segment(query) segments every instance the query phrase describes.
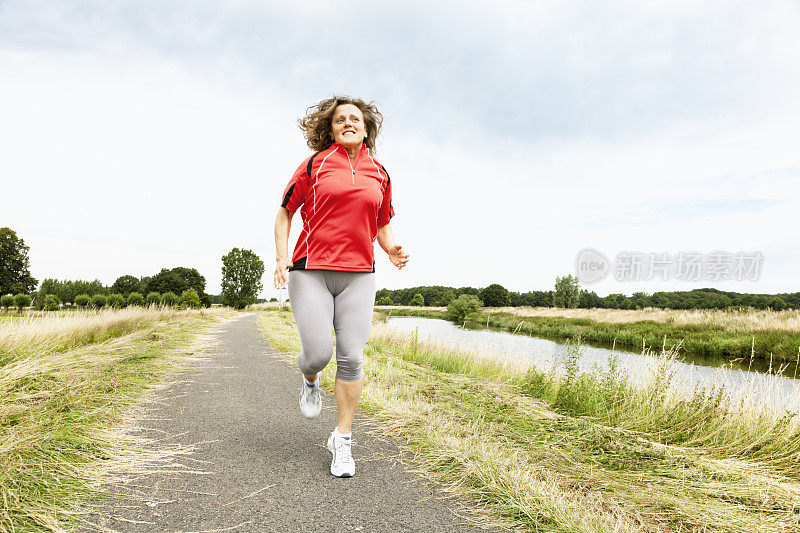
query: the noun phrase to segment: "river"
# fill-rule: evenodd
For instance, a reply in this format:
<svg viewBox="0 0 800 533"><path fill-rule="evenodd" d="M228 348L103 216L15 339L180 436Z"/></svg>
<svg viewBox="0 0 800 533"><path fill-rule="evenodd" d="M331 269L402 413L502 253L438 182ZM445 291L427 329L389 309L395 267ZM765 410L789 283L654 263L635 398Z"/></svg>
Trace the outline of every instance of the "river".
<svg viewBox="0 0 800 533"><path fill-rule="evenodd" d="M487 329L464 329L446 320L415 317L391 317L388 322L390 327L404 333L418 332L419 340L428 340L451 347L473 352L489 353L497 357L520 359L531 363L541 370L550 370L555 364L556 370L562 370L566 345L543 338L532 337ZM673 384L683 393L690 393L697 387L723 386L734 399L744 398L747 403L769 406L774 411L785 411L800 412L800 381L789 376L731 368L727 366L708 366L696 363L677 360L670 363L670 367L674 374ZM609 359L614 355L633 383L644 381L657 363L657 357L629 351L583 346L579 369L584 372L596 367L603 369L608 368Z"/></svg>

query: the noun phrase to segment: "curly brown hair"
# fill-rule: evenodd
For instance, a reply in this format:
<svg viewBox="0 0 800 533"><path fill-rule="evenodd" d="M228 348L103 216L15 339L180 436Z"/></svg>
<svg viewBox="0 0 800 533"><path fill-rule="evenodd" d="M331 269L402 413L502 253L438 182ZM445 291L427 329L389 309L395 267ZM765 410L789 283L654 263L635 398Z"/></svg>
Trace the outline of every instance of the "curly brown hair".
<svg viewBox="0 0 800 533"><path fill-rule="evenodd" d="M363 142L374 152L376 141L381 130L383 117L377 108L375 102L366 102L360 99L347 96L334 95L333 97L324 99L317 104L309 107L304 117L298 120L300 128L303 132L309 147L313 150L318 151L325 150L333 144L332 120L335 110L339 105L348 104L354 105L360 109L364 117L364 124L367 135Z"/></svg>

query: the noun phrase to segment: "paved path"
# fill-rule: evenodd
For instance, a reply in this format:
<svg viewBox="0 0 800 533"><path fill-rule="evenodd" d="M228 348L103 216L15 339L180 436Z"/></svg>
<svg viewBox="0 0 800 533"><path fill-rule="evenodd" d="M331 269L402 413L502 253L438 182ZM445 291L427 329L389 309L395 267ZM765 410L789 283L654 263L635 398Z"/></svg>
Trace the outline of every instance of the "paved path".
<svg viewBox="0 0 800 533"><path fill-rule="evenodd" d="M203 360L181 374L146 405L139 420L144 435L161 439L164 444L193 446L193 453L178 460L195 473L148 473L114 488L120 498L104 506L88 520L94 525L86 531L253 531L266 532L357 531L372 532L425 531L472 532L487 531L466 522L464 509L419 475L410 472L398 461L399 447L360 414L354 426L356 477L340 480L329 475L330 455L324 444L337 419L332 396L325 395L323 415L314 421L302 418L297 401L300 380L298 371L278 357L257 329L255 315L246 315L223 324Z"/></svg>

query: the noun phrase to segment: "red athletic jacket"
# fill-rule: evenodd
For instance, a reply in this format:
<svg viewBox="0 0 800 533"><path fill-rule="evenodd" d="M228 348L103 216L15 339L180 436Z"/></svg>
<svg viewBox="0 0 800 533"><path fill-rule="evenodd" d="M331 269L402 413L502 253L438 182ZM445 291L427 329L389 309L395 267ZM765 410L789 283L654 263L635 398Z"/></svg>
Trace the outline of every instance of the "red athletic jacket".
<svg viewBox="0 0 800 533"><path fill-rule="evenodd" d="M303 229L293 250L291 270L307 269L362 272L374 272L374 244L378 226L388 225L394 213L391 202L392 192L388 174L381 164L374 159L366 145L362 145L355 162L351 163L346 148L335 142L328 149L318 152L304 161L293 174L285 190L282 206L295 213L301 206Z"/></svg>

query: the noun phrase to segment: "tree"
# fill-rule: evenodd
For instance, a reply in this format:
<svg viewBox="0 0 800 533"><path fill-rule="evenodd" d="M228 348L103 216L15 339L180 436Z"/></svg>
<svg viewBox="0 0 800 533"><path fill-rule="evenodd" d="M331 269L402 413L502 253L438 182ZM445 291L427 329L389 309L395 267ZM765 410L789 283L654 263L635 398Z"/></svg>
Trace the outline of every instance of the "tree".
<svg viewBox="0 0 800 533"><path fill-rule="evenodd" d="M7 227L2 227L0 231L0 294L30 293L36 288L38 281L30 276L28 252L30 248L24 244L24 240L18 237L16 232Z"/></svg>
<svg viewBox="0 0 800 533"><path fill-rule="evenodd" d="M191 308L199 308L201 302L196 290L192 288L182 291L181 298L181 303L185 306Z"/></svg>
<svg viewBox="0 0 800 533"><path fill-rule="evenodd" d="M146 288L148 292L158 292L162 294L169 292L176 294L181 293L189 287L187 282L177 273L169 269L164 268L157 274L151 277L148 282Z"/></svg>
<svg viewBox="0 0 800 533"><path fill-rule="evenodd" d="M127 304L130 306L141 306L144 301L144 298L141 293L137 292L130 292L127 297Z"/></svg>
<svg viewBox="0 0 800 533"><path fill-rule="evenodd" d="M187 288L194 288L198 295L199 296L205 293L205 279L195 268L180 267L176 267L171 270L187 283Z"/></svg>
<svg viewBox="0 0 800 533"><path fill-rule="evenodd" d="M480 299L483 300L485 306L492 307L501 307L508 306L509 302L509 293L507 289L501 285L497 284L492 284L485 288L480 293Z"/></svg>
<svg viewBox="0 0 800 533"><path fill-rule="evenodd" d="M264 271L264 263L255 253L247 249L233 248L229 253L222 257L222 304L241 309L255 302L257 294L262 290L263 286L261 281Z"/></svg>
<svg viewBox="0 0 800 533"><path fill-rule="evenodd" d="M36 309L40 311L44 309L44 300L46 295L40 291L36 291L38 292L33 293L33 305Z"/></svg>
<svg viewBox="0 0 800 533"><path fill-rule="evenodd" d="M13 295L9 294L4 294L0 299L0 306L8 313L9 307L14 305L15 301Z"/></svg>
<svg viewBox="0 0 800 533"><path fill-rule="evenodd" d="M22 313L22 312L26 307L30 306L32 300L30 295L22 293L18 293L14 298L16 306L17 306L18 312Z"/></svg>
<svg viewBox="0 0 800 533"><path fill-rule="evenodd" d="M174 292L168 291L162 295L162 304L169 306L175 306L179 302L179 298Z"/></svg>
<svg viewBox="0 0 800 533"><path fill-rule="evenodd" d="M564 308L577 308L579 301L579 292L580 290L578 278L570 274L563 277L557 277L553 297L553 306Z"/></svg>
<svg viewBox="0 0 800 533"><path fill-rule="evenodd" d="M579 297L579 308L595 308L602 307L602 300L594 291L580 290Z"/></svg>
<svg viewBox="0 0 800 533"><path fill-rule="evenodd" d="M650 306L650 298L648 294L643 292L634 292L631 298L631 304L632 308L637 309L641 309Z"/></svg>
<svg viewBox="0 0 800 533"><path fill-rule="evenodd" d="M66 280L56 282L55 291L54 293L62 303L66 306L74 302L74 297L76 294L74 291L74 282Z"/></svg>
<svg viewBox="0 0 800 533"><path fill-rule="evenodd" d="M141 289L150 292L157 292L163 294L167 292L171 292L177 295L190 288L194 288L200 298L205 294L205 279L195 268L180 267L176 267L171 269L164 268L157 274L148 278L144 278L140 281Z"/></svg>
<svg viewBox="0 0 800 533"><path fill-rule="evenodd" d="M88 294L90 297L96 294L107 294L108 291L99 280L96 279L90 282L81 280L77 280L73 282L74 294Z"/></svg>
<svg viewBox="0 0 800 533"><path fill-rule="evenodd" d="M387 305L389 306L394 305L394 303L391 298L387 296L382 296L376 303L376 305L380 305L383 306Z"/></svg>
<svg viewBox="0 0 800 533"><path fill-rule="evenodd" d="M59 302L57 296L53 294L48 294L44 300L44 308L48 311L55 311L59 309Z"/></svg>
<svg viewBox="0 0 800 533"><path fill-rule="evenodd" d="M206 308L210 308L213 304L214 298L214 296L205 293L201 295L200 296L201 305Z"/></svg>
<svg viewBox="0 0 800 533"><path fill-rule="evenodd" d="M463 322L467 316L477 311L484 304L475 295L463 294L448 304L446 316L449 319L459 323Z"/></svg>
<svg viewBox="0 0 800 533"><path fill-rule="evenodd" d="M773 310L778 311L786 309L787 306L785 301L779 296L775 296L775 297L771 299L769 303L769 307Z"/></svg>
<svg viewBox="0 0 800 533"><path fill-rule="evenodd" d="M446 289L443 293L439 303L440 306L446 306L450 304L456 297L454 291L451 289Z"/></svg>
<svg viewBox="0 0 800 533"><path fill-rule="evenodd" d="M118 278L111 287L111 291L114 293L120 293L126 297L133 292L141 293L143 289L139 279L131 275L123 275Z"/></svg>
<svg viewBox="0 0 800 533"><path fill-rule="evenodd" d="M422 295L423 294L416 293L418 294L415 294L411 301L410 305L413 306L424 306L424 299Z"/></svg>

